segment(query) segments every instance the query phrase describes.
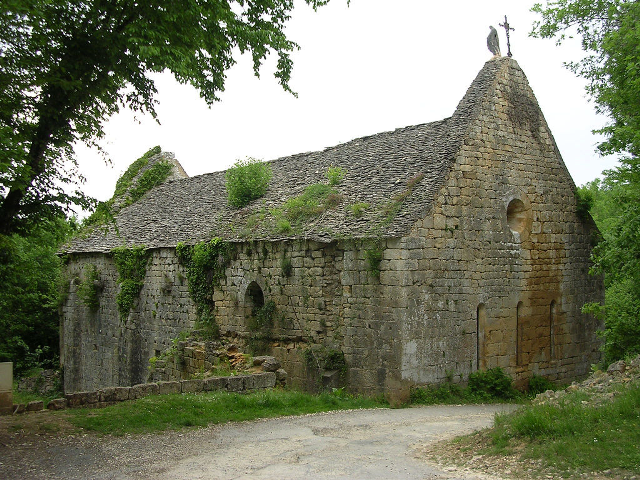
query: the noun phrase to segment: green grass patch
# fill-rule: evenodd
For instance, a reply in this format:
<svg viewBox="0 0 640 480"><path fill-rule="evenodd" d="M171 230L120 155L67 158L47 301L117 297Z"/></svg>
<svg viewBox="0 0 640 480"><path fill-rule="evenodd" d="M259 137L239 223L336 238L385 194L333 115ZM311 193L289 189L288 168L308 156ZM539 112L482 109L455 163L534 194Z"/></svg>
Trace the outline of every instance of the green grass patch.
<svg viewBox="0 0 640 480"><path fill-rule="evenodd" d="M69 410L71 423L77 427L104 434L121 435L132 433L150 433L187 427L202 427L213 424L294 415L298 415L337 410L388 407L382 400L350 395L340 390L313 395L296 391L274 389L248 394L222 392L152 396L134 401L125 402L101 409L87 409Z"/></svg>
<svg viewBox="0 0 640 480"><path fill-rule="evenodd" d="M490 403L514 401L520 401L526 398L522 393L514 389L512 380L501 368L497 367L487 370L476 371L470 374L468 385L465 387L449 382L442 384L416 388L412 389L410 400L412 404L421 404L426 405L441 404Z"/></svg>
<svg viewBox="0 0 640 480"><path fill-rule="evenodd" d="M510 453L515 445L525 458L541 459L548 467L567 472L588 472L618 469L640 474L640 384L621 391L612 401L599 406L591 406L584 403L589 396L579 392L567 395L559 405L535 405L524 407L512 413L497 416L495 426L490 434L491 447L487 453L500 454Z"/></svg>

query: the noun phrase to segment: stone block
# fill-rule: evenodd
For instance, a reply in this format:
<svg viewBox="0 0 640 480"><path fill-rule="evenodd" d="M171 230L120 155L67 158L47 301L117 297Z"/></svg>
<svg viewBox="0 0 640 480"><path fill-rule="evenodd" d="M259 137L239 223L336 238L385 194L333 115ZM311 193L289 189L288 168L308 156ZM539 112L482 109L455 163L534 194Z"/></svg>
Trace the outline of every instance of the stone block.
<svg viewBox="0 0 640 480"><path fill-rule="evenodd" d="M62 410L67 408L67 399L65 398L57 398L59 399L54 399L49 402L47 406L47 409L56 411L58 410Z"/></svg>
<svg viewBox="0 0 640 480"><path fill-rule="evenodd" d="M117 401L125 401L130 399L130 393L131 387L115 387L114 396L114 400Z"/></svg>
<svg viewBox="0 0 640 480"><path fill-rule="evenodd" d="M228 382L227 381L229 377L211 377L204 380L204 391L215 391L226 390Z"/></svg>
<svg viewBox="0 0 640 480"><path fill-rule="evenodd" d="M278 384L283 386L286 385L287 377L287 373L284 369L280 368L275 372L276 376L276 381Z"/></svg>
<svg viewBox="0 0 640 480"><path fill-rule="evenodd" d="M25 413L26 409L26 405L24 404L14 404L13 407L13 414L18 414Z"/></svg>
<svg viewBox="0 0 640 480"><path fill-rule="evenodd" d="M181 393L181 383L177 381L161 381L157 382L158 388L158 394L161 395Z"/></svg>
<svg viewBox="0 0 640 480"><path fill-rule="evenodd" d="M115 398L115 387L110 387L99 390L98 391L98 401L101 402L111 402L116 401Z"/></svg>
<svg viewBox="0 0 640 480"><path fill-rule="evenodd" d="M44 403L43 401L35 400L37 401L32 401L27 404L26 407L26 411L30 412L34 412L41 411L44 409Z"/></svg>
<svg viewBox="0 0 640 480"><path fill-rule="evenodd" d="M265 372L263 373L259 373L247 376L245 379L245 390L263 389L275 387L276 377L276 372Z"/></svg>
<svg viewBox="0 0 640 480"><path fill-rule="evenodd" d="M136 399L141 398L152 395L158 395L158 385L155 383L150 383L148 384L140 384L132 386L129 395L129 399Z"/></svg>
<svg viewBox="0 0 640 480"><path fill-rule="evenodd" d="M68 406L71 408L80 407L87 405L94 404L98 402L98 394L97 390L92 392L80 392L64 395L68 402Z"/></svg>
<svg viewBox="0 0 640 480"><path fill-rule="evenodd" d="M242 392L245 388L245 376L231 376L227 378L227 390L231 392Z"/></svg>
<svg viewBox="0 0 640 480"><path fill-rule="evenodd" d="M200 379L194 379L190 380L181 380L181 389L182 393L196 393L204 391L204 380Z"/></svg>
<svg viewBox="0 0 640 480"><path fill-rule="evenodd" d="M280 367L281 366L279 361L274 357L267 357L262 363L261 365L264 372L273 372L277 371Z"/></svg>

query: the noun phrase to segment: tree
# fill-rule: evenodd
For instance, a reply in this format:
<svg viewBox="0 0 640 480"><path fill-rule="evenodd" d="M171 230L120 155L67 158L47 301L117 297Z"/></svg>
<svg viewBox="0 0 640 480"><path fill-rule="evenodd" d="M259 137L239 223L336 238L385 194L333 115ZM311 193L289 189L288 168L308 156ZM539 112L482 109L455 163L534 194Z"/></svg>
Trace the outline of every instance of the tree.
<svg viewBox="0 0 640 480"><path fill-rule="evenodd" d="M604 154L618 153L629 154L636 160L640 155L640 61L640 3L632 0L560 0L548 3L546 7L536 4L532 10L542 15L542 20L534 24L532 35L543 38L556 38L559 45L573 32L581 37L581 43L586 56L579 61L566 63L575 74L588 80L587 91L595 103L597 111L610 117L612 123L597 131L604 134L608 139L597 148Z"/></svg>
<svg viewBox="0 0 640 480"><path fill-rule="evenodd" d="M57 254L60 244L76 230L75 221L67 221L63 217L41 222L32 228L28 235L13 234L8 236L0 236L0 323L0 361L13 361L16 374L22 374L34 366L58 367L56 359L59 349L58 326L59 322L58 307L63 285L69 286L69 279L63 283L61 275L61 259Z"/></svg>
<svg viewBox="0 0 640 480"><path fill-rule="evenodd" d="M235 63L234 54L249 52L253 60L254 73L258 76L261 65L270 53L278 54L276 77L285 90L293 93L289 86L292 64L290 53L299 47L285 36L284 28L293 7L293 0L57 0L5 0L0 10L0 115L0 234L9 234L43 217L52 217L74 204L86 207L91 200L80 191L67 193L65 186L82 180L77 171L72 144L79 140L97 148L96 140L103 137L103 121L124 106L156 116L154 108L156 89L149 73L170 70L179 82L193 84L208 104L218 100L217 93L224 90L225 72ZM330 0L304 0L314 9Z"/></svg>
<svg viewBox="0 0 640 480"><path fill-rule="evenodd" d="M605 305L589 304L584 309L605 318L604 343L605 362L610 362L631 354L640 353L640 31L640 2L628 0L558 0L547 4L544 9L539 3L532 8L542 16L542 20L534 25L532 35L544 38L556 38L559 45L565 40L567 34L575 33L581 37L582 47L587 54L582 60L566 64L572 71L588 80L587 91L594 101L597 111L608 116L612 122L596 132L605 134L606 140L597 146L602 154L620 154L620 166L604 172L605 180L592 182L578 192L580 197L593 199L591 211L602 233L602 239L593 252L593 273L605 275Z"/></svg>

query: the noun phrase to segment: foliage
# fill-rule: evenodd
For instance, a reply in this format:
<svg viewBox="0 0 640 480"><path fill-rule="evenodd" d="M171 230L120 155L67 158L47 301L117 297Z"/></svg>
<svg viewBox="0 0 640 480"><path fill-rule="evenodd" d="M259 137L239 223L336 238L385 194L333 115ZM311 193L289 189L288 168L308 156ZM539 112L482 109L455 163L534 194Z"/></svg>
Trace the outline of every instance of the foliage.
<svg viewBox="0 0 640 480"><path fill-rule="evenodd" d="M57 219L44 221L35 226L25 235L12 234L8 236L0 235L0 333L0 361L12 361L14 365L14 372L18 376L35 367L58 368L59 341L58 330L59 321L58 312L61 291L68 287L70 281L62 276L62 260L57 254L58 248L78 228L74 220Z"/></svg>
<svg viewBox="0 0 640 480"><path fill-rule="evenodd" d="M511 380L500 368L487 371L478 371L470 374L468 384L465 388L450 381L440 384L412 388L410 394L410 400L412 404L432 405L437 404L462 404L469 403L502 402L506 400L519 400L522 394L513 388Z"/></svg>
<svg viewBox="0 0 640 480"><path fill-rule="evenodd" d="M594 249L592 274L605 274L606 301L604 306L592 303L585 306L585 311L605 318L604 343L605 362L615 361L625 355L640 352L640 323L637 318L640 307L640 104L640 30L640 2L628 0L602 0L595 2L584 0L559 0L548 4L544 8L538 4L532 9L541 15L541 20L535 24L532 34L544 38L556 37L559 43L564 41L567 33L575 33L581 38L583 50L588 54L580 61L567 64L571 70L588 81L587 91L594 101L597 111L608 116L612 122L596 132L605 134L606 140L597 147L604 154L618 153L622 156L619 167L605 172L605 178L602 183L595 181L581 189L581 196L592 194L594 204L591 212L604 238Z"/></svg>
<svg viewBox="0 0 640 480"><path fill-rule="evenodd" d="M29 222L58 213L71 205L90 206L90 200L79 191L68 193L65 187L78 181L73 144L79 141L99 148L96 142L104 135L103 121L124 107L150 113L155 119L156 89L152 74L169 70L179 82L192 84L209 105L218 99L217 93L224 90L227 69L235 64L234 55L249 53L253 61L254 74L258 75L263 62L271 52L278 56L274 75L285 90L291 92L289 83L292 67L290 53L299 47L286 37L284 29L294 4L291 0L204 2L195 0L134 2L19 0L6 0L0 13L0 145L0 233L8 234ZM326 4L328 0L304 0L314 8Z"/></svg>
<svg viewBox="0 0 640 480"><path fill-rule="evenodd" d="M249 319L248 324L250 335L248 341L248 345L250 352L254 355L259 355L268 353L269 347L269 342L272 340L276 314L276 305L272 300L266 302L262 307L255 309Z"/></svg>
<svg viewBox="0 0 640 480"><path fill-rule="evenodd" d="M120 316L121 321L125 322L144 284L144 280L146 273L146 267L151 255L150 251L146 250L144 246L135 246L131 248L123 247L114 248L111 252L113 256L118 274L118 281L120 288L116 298L116 302Z"/></svg>
<svg viewBox="0 0 640 480"><path fill-rule="evenodd" d="M380 246L377 245L364 251L367 268L370 274L375 277L379 279L381 273L380 269L380 265L382 260L383 252Z"/></svg>
<svg viewBox="0 0 640 480"><path fill-rule="evenodd" d="M145 194L150 189L166 180L171 170L172 166L169 162L164 161L158 162L142 174L134 187L133 181L143 168L147 166L151 157L161 153L161 147L157 146L150 149L142 156L133 162L117 181L113 196L107 201L98 203L92 214L83 222L83 226L98 225L113 222L114 216L121 208L135 202Z"/></svg>
<svg viewBox="0 0 640 480"><path fill-rule="evenodd" d="M473 372L469 375L468 388L471 393L480 397L492 398L511 399L516 397L518 393L514 388L511 378L499 366L488 370L480 370Z"/></svg>
<svg viewBox="0 0 640 480"><path fill-rule="evenodd" d="M354 217L358 218L362 216L363 215L365 210L370 207L369 203L362 202L358 202L353 204L348 207Z"/></svg>
<svg viewBox="0 0 640 480"><path fill-rule="evenodd" d="M229 204L235 207L240 208L245 206L251 201L261 197L265 194L272 175L270 166L262 161L251 158L244 160L237 160L234 165L226 171L225 176L226 181L225 185L228 195L228 200Z"/></svg>
<svg viewBox="0 0 640 480"><path fill-rule="evenodd" d="M306 187L302 195L288 199L283 206L284 215L290 221L294 223L298 223L321 214L327 209L335 207L340 200L339 193L328 185L324 184L313 184Z"/></svg>
<svg viewBox="0 0 640 480"><path fill-rule="evenodd" d="M359 396L346 395L341 392L325 392L318 395L313 395L292 390L274 389L245 394L226 392L216 392L197 394L183 394L152 396L100 409L69 409L70 420L75 426L104 434L121 435L133 433L149 433L191 427L201 427L214 424L293 415L301 415L328 411L388 407L383 401Z"/></svg>
<svg viewBox="0 0 640 480"><path fill-rule="evenodd" d="M588 191L593 198L592 214L601 232L602 239L593 250L592 259L594 264L591 270L593 274L604 275L606 291L604 305L589 303L582 309L587 313L591 313L604 320L605 326L603 333L604 339L603 351L606 364L640 352L640 169L623 166L613 170L606 171L604 180L595 180L580 189L584 191Z"/></svg>
<svg viewBox="0 0 640 480"><path fill-rule="evenodd" d="M335 186L339 184L343 179L346 173L346 170L340 167L336 167L330 166L326 172L326 176L328 180L330 186Z"/></svg>
<svg viewBox="0 0 640 480"><path fill-rule="evenodd" d="M416 186L424 177L424 173L420 173L408 180L406 188L392 197L390 201L383 205L382 212L384 217L382 223L384 225L389 225L400 211L404 202L411 194Z"/></svg>
<svg viewBox="0 0 640 480"><path fill-rule="evenodd" d="M589 217L589 212L593 205L594 200L592 192L588 189L581 188L577 188L575 192L576 206L576 213L579 218L586 221Z"/></svg>
<svg viewBox="0 0 640 480"><path fill-rule="evenodd" d="M82 303L86 306L93 312L97 311L99 307L99 295L101 290L101 286L99 282L99 273L97 267L92 264L86 264L84 268L84 275L77 289L77 294Z"/></svg>
<svg viewBox="0 0 640 480"><path fill-rule="evenodd" d="M528 385L528 393L534 396L538 394L546 392L548 390L553 390L555 391L558 387L552 382L548 378L534 374L529 378Z"/></svg>
<svg viewBox="0 0 640 480"><path fill-rule="evenodd" d="M347 365L344 353L340 350L326 347L319 347L313 348L311 347L303 351L303 356L308 369L316 372L325 371L338 371L341 377L344 379L348 372L348 365Z"/></svg>
<svg viewBox="0 0 640 480"><path fill-rule="evenodd" d="M612 123L597 131L608 138L598 147L604 154L629 152L636 159L640 154L640 104L637 100L640 96L640 31L637 27L640 22L640 3L632 0L559 0L550 2L544 7L537 3L532 10L540 15L542 19L534 24L532 35L543 38L556 38L559 45L565 40L567 34L571 35L575 32L581 39L582 49L588 54L579 61L566 64L574 73L588 80L587 91L594 101L597 111L611 117Z"/></svg>
<svg viewBox="0 0 640 480"><path fill-rule="evenodd" d="M566 396L559 405L535 405L523 407L510 414L498 415L490 436L494 452L500 454L518 449L525 458L539 458L548 467L567 472L586 472L589 476L595 471L603 471L611 469L620 469L640 474L640 451L637 447L640 441L640 386L636 384L619 392L610 402L597 406L588 405L582 392L575 392Z"/></svg>
<svg viewBox="0 0 640 480"><path fill-rule="evenodd" d="M281 272L284 277L289 277L291 276L293 272L293 268L291 259L287 257L286 257L282 259L281 266Z"/></svg>
<svg viewBox="0 0 640 480"><path fill-rule="evenodd" d="M176 253L180 262L185 266L186 270L190 295L195 304L199 322L202 327L206 327L212 337L218 337L218 327L215 321L213 295L215 287L220 285L221 280L225 278L225 270L230 259L231 251L230 245L217 237L208 242L202 242L191 246L180 242L176 247Z"/></svg>

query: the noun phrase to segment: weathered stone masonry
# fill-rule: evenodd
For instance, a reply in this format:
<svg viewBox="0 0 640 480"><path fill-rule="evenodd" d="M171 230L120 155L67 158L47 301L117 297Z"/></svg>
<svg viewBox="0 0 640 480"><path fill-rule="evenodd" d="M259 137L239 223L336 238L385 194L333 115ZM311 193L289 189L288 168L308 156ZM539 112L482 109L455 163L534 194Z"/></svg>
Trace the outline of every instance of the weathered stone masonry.
<svg viewBox="0 0 640 480"><path fill-rule="evenodd" d="M312 389L319 381L306 363L304 351L320 346L343 352L348 368L346 381L352 391L376 393L403 385L440 382L452 377L463 382L473 370L501 366L521 383L533 373L564 380L586 373L598 356L595 319L580 313L583 303L602 299L602 280L588 275L590 246L595 227L592 220L577 217L573 184L525 77L515 61L505 58L488 61L450 119L358 139L326 150L271 161L273 177L266 196L240 211L226 206L224 172L168 182L118 214L118 230L76 241L68 247L70 279L81 277L84 264L96 264L103 287L98 312L92 313L78 301L73 280L63 311L62 353L67 392L145 382L148 360L170 347L172 339L195 326L195 306L189 296L185 272L175 256L175 243L205 241L216 235L231 243L233 254L214 296L216 317L222 336L243 346L249 337L248 318L254 304L273 300L278 315L271 335L270 350L288 372L288 384ZM343 202L308 223L301 232L275 233L262 223L248 229L250 215L281 206L285 199L300 194L306 185L322 182L328 166L340 166L348 172L339 188ZM117 274L109 250L122 244L148 246L153 254L138 302L125 322L119 320L115 302ZM382 252L379 277L373 274L366 252L374 248ZM347 208L358 201L370 205L362 216L355 217ZM390 201L396 202L393 216L388 215ZM290 272L283 269L283 260L290 262Z"/></svg>

